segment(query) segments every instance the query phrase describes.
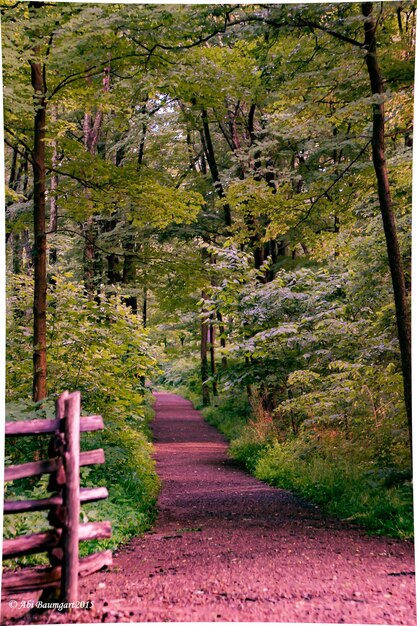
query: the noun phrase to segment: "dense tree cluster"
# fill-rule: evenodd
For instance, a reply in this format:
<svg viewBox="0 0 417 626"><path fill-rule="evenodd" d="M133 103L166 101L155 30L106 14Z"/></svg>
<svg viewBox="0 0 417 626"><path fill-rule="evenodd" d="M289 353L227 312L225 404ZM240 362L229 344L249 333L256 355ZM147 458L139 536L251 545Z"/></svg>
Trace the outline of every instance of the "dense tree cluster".
<svg viewBox="0 0 417 626"><path fill-rule="evenodd" d="M82 386L87 397L110 396L126 385L121 406L125 408L132 394L143 394L144 381L164 359L164 382L192 384L202 392L205 405L221 391L241 389L269 418L280 441L307 431L365 438L383 431L393 456L400 454L405 465L411 436L410 255L415 7L413 2L329 4L219 5L74 4L5 0L2 10L2 31L6 176L6 205L9 288L9 399L14 400L30 396L30 362L33 358L33 399L37 402L69 385Z"/></svg>

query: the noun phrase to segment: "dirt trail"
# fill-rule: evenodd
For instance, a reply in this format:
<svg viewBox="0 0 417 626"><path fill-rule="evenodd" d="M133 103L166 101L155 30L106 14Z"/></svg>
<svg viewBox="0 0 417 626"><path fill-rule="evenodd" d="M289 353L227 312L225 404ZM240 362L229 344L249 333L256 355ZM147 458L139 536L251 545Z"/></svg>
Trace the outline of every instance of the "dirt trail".
<svg viewBox="0 0 417 626"><path fill-rule="evenodd" d="M415 587L413 551L412 544L381 538L370 538L361 531L323 515L317 508L306 504L286 491L271 488L235 467L227 457L227 442L217 431L205 423L189 402L173 394L157 393L156 398L156 416L153 426L156 449L157 470L163 482L155 533L133 541L114 558L116 571L90 577L83 582L84 596L95 597L103 621L255 621L384 624L415 624ZM94 590L100 582L107 586Z"/></svg>
<svg viewBox="0 0 417 626"><path fill-rule="evenodd" d="M286 491L269 487L235 467L227 457L227 442L216 430L205 423L189 402L173 394L156 393L156 416L153 426L156 448L157 470L164 484L159 501L159 516L154 532L134 540L114 557L114 570L96 574L82 581L80 598L96 600L95 609L79 614L77 620L111 622L134 621L259 621L379 624L415 624L415 592L413 548L411 544L383 538L368 537L360 530L326 516Z"/></svg>

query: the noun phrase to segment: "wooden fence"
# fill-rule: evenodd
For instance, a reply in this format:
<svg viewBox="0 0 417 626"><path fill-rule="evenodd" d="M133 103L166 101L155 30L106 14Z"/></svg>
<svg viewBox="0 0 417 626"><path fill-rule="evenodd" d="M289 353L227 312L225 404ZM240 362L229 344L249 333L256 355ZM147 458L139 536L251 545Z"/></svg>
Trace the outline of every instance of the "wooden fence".
<svg viewBox="0 0 417 626"><path fill-rule="evenodd" d="M90 574L112 564L112 552L108 550L79 559L79 541L111 537L111 522L80 523L80 504L103 499L108 496L107 488L80 488L80 467L105 462L103 449L80 452L80 432L96 431L104 428L101 416L80 417L80 392L70 393L66 391L59 396L56 405L56 419L47 419L6 423L5 437L52 434L48 450L50 459L5 467L5 482L50 473L48 489L53 495L40 499L4 502L4 514L49 510L48 520L52 527L49 531L3 540L3 560L47 551L51 567L45 568L24 568L15 572L4 572L2 580L2 594L4 598L14 594L43 590L50 587L61 588L60 600L69 604L78 600L78 577Z"/></svg>

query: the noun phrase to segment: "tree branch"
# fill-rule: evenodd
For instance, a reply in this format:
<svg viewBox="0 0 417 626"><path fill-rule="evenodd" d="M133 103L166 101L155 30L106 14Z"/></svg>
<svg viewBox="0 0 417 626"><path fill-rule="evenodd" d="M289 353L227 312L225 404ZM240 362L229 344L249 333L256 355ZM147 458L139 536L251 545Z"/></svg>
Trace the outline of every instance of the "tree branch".
<svg viewBox="0 0 417 626"><path fill-rule="evenodd" d="M299 21L299 26L307 26L313 29L318 29L329 34L338 39L345 42L361 48L365 47L365 43L352 38L342 34L316 22L308 20L303 20L302 17Z"/></svg>
<svg viewBox="0 0 417 626"><path fill-rule="evenodd" d="M87 78L101 74L106 66L107 66L113 62L130 58L137 58L147 56L144 54L130 53L130 54L115 56L97 65L93 65L82 71L71 74L60 81L47 97L46 100L49 101L53 98L53 96L63 88L72 83L82 79Z"/></svg>
<svg viewBox="0 0 417 626"><path fill-rule="evenodd" d="M4 137L4 141L6 145L15 150L18 154L31 163L32 166L33 164L33 160L29 155L26 151L26 153L19 150L16 146L16 145L10 142L5 138Z"/></svg>
<svg viewBox="0 0 417 626"><path fill-rule="evenodd" d="M341 179L346 173L353 165L365 152L372 142L371 138L360 151L357 155L349 164L336 178L327 189L322 192L318 197L314 199L309 208L306 214L293 228L296 228L302 223L308 219L311 214L313 209L316 205L323 197L327 197L330 191Z"/></svg>
<svg viewBox="0 0 417 626"><path fill-rule="evenodd" d="M16 132L11 129L6 125L4 125L4 127L5 131L9 133L10 135L16 139L17 143L21 144L27 151L30 154L32 154L32 150L26 142L16 134ZM11 144L7 142L5 138L5 143L6 143L12 147L15 147Z"/></svg>

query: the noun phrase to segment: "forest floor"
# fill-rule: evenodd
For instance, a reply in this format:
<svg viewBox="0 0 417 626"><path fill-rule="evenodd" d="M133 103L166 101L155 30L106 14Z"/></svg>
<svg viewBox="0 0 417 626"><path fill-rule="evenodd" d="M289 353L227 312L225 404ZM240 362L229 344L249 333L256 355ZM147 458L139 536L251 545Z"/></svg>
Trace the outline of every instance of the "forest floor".
<svg viewBox="0 0 417 626"><path fill-rule="evenodd" d="M176 395L156 392L156 415L153 426L158 474L163 484L158 504L159 514L154 531L132 541L115 554L113 568L81 580L80 600L95 600L94 608L74 613L70 618L56 612L23 618L19 623L96 622L237 621L366 624L415 624L415 588L413 543L378 537L370 537L358 528L325 515L320 510L288 492L268 486L241 470L227 456L227 442L219 432L204 422L199 412L193 409L191 403Z"/></svg>

